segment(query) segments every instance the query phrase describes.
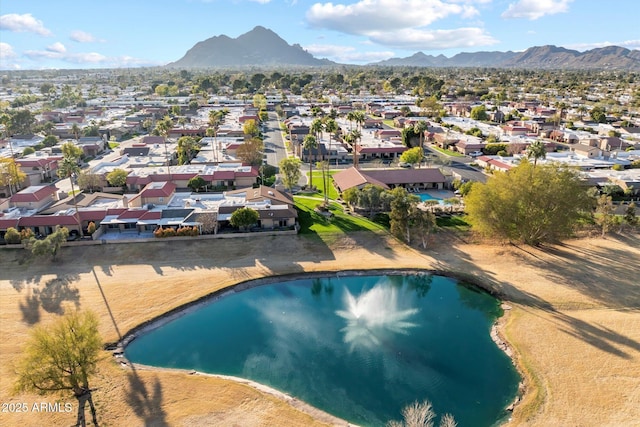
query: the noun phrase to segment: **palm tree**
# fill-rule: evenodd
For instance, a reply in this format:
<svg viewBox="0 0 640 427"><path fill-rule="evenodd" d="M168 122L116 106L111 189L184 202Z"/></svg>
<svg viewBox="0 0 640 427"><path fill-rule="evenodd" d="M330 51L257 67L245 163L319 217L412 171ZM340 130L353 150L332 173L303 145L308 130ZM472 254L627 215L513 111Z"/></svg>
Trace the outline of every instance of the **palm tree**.
<svg viewBox="0 0 640 427"><path fill-rule="evenodd" d="M220 123L224 116L223 112L219 110L213 110L209 112L209 125L214 137L214 145L212 148L212 153L214 156L214 161L218 160L217 159L217 134ZM209 133L209 129L207 129L207 133Z"/></svg>
<svg viewBox="0 0 640 427"><path fill-rule="evenodd" d="M357 149L358 145L358 141L361 139L362 135L360 131L356 129L351 131L350 134L351 137L350 140L353 145L353 155L354 167L357 169L359 165L359 161Z"/></svg>
<svg viewBox="0 0 640 427"><path fill-rule="evenodd" d="M422 157L424 157L424 150L423 146L424 132L428 129L427 122L423 120L419 120L421 121L416 122L413 127L413 131L419 135L419 145L422 151L422 156L419 163L418 162L418 167L420 167L422 162Z"/></svg>
<svg viewBox="0 0 640 427"><path fill-rule="evenodd" d="M354 119L355 121L358 125L358 129L360 129L361 130L366 120L366 116L364 112L362 111L356 111L354 114Z"/></svg>
<svg viewBox="0 0 640 427"><path fill-rule="evenodd" d="M170 176L170 159L167 148L167 140L169 132L173 126L173 120L168 116L166 116L156 124L156 130L159 135L163 136L164 140L165 154L167 163L167 169Z"/></svg>
<svg viewBox="0 0 640 427"><path fill-rule="evenodd" d="M325 121L324 126L329 135L329 151L331 151L332 143L332 135L338 130L338 126L336 121L332 118L327 118ZM338 161L337 154L336 156L336 167Z"/></svg>
<svg viewBox="0 0 640 427"><path fill-rule="evenodd" d="M349 129L351 132L352 128L352 124L355 120L355 112L353 111L351 111L347 113L346 118L348 122L349 120Z"/></svg>
<svg viewBox="0 0 640 427"><path fill-rule="evenodd" d="M532 157L534 160L534 168L537 164L537 159L546 159L546 152L545 145L543 141L539 139L530 144L530 145L527 149L527 158L531 159Z"/></svg>
<svg viewBox="0 0 640 427"><path fill-rule="evenodd" d="M588 110L586 106L585 105L581 105L577 107L577 111L579 115L581 122L584 116L587 112Z"/></svg>
<svg viewBox="0 0 640 427"><path fill-rule="evenodd" d="M322 176L324 191L324 205L328 207L328 194L329 188L328 177L329 179L328 169L329 163L326 161L321 161L317 163L316 167L322 171Z"/></svg>
<svg viewBox="0 0 640 427"><path fill-rule="evenodd" d="M80 129L77 123L74 123L71 128L71 131L74 136L74 137L77 141L80 133Z"/></svg>
<svg viewBox="0 0 640 427"><path fill-rule="evenodd" d="M310 131L316 139L319 142L322 138L322 133L324 129L324 124L322 120L320 119L314 119L311 124L310 127Z"/></svg>
<svg viewBox="0 0 640 427"><path fill-rule="evenodd" d="M58 166L57 173L60 178L69 178L70 180L73 197L76 218L80 229L80 233L82 233L82 229L80 220L79 216L73 177L80 172L80 168L77 162L79 158L71 156L64 156L61 163Z"/></svg>
<svg viewBox="0 0 640 427"><path fill-rule="evenodd" d="M309 165L309 187L311 188L313 187L312 182L312 170L313 162L311 157L311 153L312 149L317 149L318 145L317 139L313 135L309 134L303 139L303 147L308 153L309 159L308 157Z"/></svg>

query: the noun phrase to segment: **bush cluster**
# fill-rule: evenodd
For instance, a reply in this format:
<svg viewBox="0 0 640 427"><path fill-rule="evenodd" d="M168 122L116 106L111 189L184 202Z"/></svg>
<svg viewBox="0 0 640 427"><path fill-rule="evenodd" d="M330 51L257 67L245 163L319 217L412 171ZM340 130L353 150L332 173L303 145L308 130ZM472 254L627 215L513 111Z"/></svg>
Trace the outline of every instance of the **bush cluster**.
<svg viewBox="0 0 640 427"><path fill-rule="evenodd" d="M198 236L199 232L198 228L194 226L190 227L179 227L177 230L171 227L165 228L161 227L157 228L154 232L154 236L160 238L179 236Z"/></svg>

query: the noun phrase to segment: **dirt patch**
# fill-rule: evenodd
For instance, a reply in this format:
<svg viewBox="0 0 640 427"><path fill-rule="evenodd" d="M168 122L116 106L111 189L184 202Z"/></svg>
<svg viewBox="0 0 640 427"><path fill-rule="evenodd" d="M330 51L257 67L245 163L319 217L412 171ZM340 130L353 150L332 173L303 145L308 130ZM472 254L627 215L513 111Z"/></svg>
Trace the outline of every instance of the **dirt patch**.
<svg viewBox="0 0 640 427"><path fill-rule="evenodd" d="M513 413L513 425L637 425L640 413L640 289L636 267L640 264L640 239L637 235L623 238L583 239L542 250L508 245L474 243L440 233L425 252L412 249L385 235L364 232L324 237L262 237L229 241L157 242L142 244L63 248L58 263L27 263L22 250L0 250L0 397L2 402L53 402L56 398L26 395L12 395L13 365L33 325L46 323L70 308L91 309L99 313L101 333L106 342L115 342L136 327L167 312L223 288L250 279L315 271L336 271L371 267L392 269L413 268L452 272L457 277L476 282L507 299L512 310L500 333L508 341L526 375L525 394ZM94 384L100 422L109 425L275 425L292 426L327 425L284 400L234 381L182 373L123 370L110 352L106 352ZM0 424L9 426L64 425L73 422L76 413L0 413Z"/></svg>

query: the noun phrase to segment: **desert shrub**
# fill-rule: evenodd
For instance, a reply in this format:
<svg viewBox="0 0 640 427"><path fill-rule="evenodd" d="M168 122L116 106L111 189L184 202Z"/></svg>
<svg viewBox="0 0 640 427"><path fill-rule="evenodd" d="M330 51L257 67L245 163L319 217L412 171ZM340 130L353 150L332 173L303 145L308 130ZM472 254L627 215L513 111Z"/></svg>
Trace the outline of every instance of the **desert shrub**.
<svg viewBox="0 0 640 427"><path fill-rule="evenodd" d="M17 229L13 227L9 227L6 231L4 238L7 244L17 244L21 242L21 236Z"/></svg>
<svg viewBox="0 0 640 427"><path fill-rule="evenodd" d="M34 237L34 233L31 229L27 228L20 231L20 240L28 240L33 237Z"/></svg>

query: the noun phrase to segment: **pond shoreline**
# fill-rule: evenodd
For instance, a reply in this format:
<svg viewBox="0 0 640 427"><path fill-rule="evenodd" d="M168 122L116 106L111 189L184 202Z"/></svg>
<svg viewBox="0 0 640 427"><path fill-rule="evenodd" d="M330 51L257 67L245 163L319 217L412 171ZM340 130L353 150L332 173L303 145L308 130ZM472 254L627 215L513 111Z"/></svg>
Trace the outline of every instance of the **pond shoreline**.
<svg viewBox="0 0 640 427"><path fill-rule="evenodd" d="M271 395L308 414L320 421L342 426L356 427L357 425L334 416L307 403L276 389L246 378L216 374L205 373L188 369L164 368L132 363L123 354L127 346L139 336L161 327L172 321L195 311L202 307L232 294L261 286L301 279L325 278L334 275L338 278L343 277L382 275L436 275L457 280L459 285L475 287L499 300L502 313L490 327L490 337L500 350L505 353L520 376L517 393L512 403L504 408L505 414L500 422L501 425L522 399L524 392L524 374L513 349L502 333L511 307L504 302L504 298L492 289L465 275L447 271L411 268L403 269L366 269L331 271L318 271L277 275L243 281L226 287L203 296L138 325L125 333L122 339L117 342L105 344L105 349L113 352L121 367L131 369L141 369L154 371L179 372L191 375L201 375L229 380L244 384Z"/></svg>

